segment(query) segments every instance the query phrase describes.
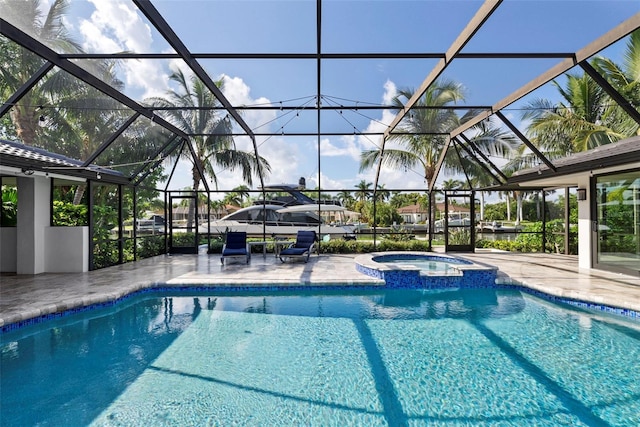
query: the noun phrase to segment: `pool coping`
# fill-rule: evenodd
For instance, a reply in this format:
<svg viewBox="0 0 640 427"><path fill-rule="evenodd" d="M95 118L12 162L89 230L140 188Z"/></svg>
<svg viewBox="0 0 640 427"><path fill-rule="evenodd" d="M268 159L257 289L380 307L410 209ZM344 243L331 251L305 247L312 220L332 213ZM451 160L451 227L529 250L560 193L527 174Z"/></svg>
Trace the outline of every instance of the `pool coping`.
<svg viewBox="0 0 640 427"><path fill-rule="evenodd" d="M246 265L219 267L219 263L202 256L158 257L118 267L81 274L46 275L21 278L12 281L12 293L2 293L16 300L10 304L21 308L12 312L0 312L0 327L2 331L50 318L107 305L113 305L130 295L164 288L179 291L189 291L197 288L203 291L245 290L250 291L310 289L370 288L375 289L384 287L384 282L355 271L354 262L359 255L313 256L308 264L301 263L292 271L293 266L266 261L253 266L259 271L260 279L245 280ZM502 288L515 288L547 299L619 314L629 317L640 317L640 302L636 296L635 285L640 283L636 278L577 269L571 266L572 258L562 259L557 266L544 255L538 256L511 254L501 254L496 260L487 258L496 254L466 254L455 256L487 269L497 270L496 286ZM320 275L308 274L318 268L322 271L337 262L350 267ZM52 292L56 295L47 298L51 303L26 304L27 301L39 301L42 296ZM64 288L68 282L73 284L79 292L65 296ZM554 280L560 274L571 283L563 288ZM603 295L598 291L609 285L616 290L614 294ZM554 276L539 281L540 274L544 271L554 272ZM118 287L105 286L105 281L112 282L119 279ZM448 257L444 253L426 252L433 255ZM627 295L620 286L631 286ZM538 273L534 279L529 273L532 269ZM593 284L585 286L585 280L593 280ZM489 260L499 266L488 265ZM275 277L272 273L285 273ZM49 289L51 285L60 287Z"/></svg>
<svg viewBox="0 0 640 427"><path fill-rule="evenodd" d="M265 291L269 292L311 290L356 290L395 289L386 287L383 281L364 283L327 282L323 283L286 283L266 282L255 285L242 286L236 283L195 284L179 283L162 282L155 282L140 286L132 286L129 290L70 301L63 304L50 305L36 314L35 311L23 313L18 320L0 325L0 335L18 330L25 327L76 314L108 307L112 307L138 296L156 293L160 294L175 291L186 294L207 292L209 290L235 292ZM496 280L494 285L488 286L477 286L469 287L474 289L486 288L518 290L546 300L558 303L563 303L576 307L614 314L633 319L640 319L640 310L618 307L577 298L555 295L530 287L526 284L513 280ZM437 289L446 289L449 287L442 287Z"/></svg>

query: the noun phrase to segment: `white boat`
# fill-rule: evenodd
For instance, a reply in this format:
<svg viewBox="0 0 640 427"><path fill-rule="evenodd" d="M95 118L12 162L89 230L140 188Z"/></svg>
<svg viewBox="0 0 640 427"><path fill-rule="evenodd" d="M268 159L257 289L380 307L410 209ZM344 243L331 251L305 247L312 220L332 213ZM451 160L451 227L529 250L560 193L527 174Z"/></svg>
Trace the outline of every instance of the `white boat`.
<svg viewBox="0 0 640 427"><path fill-rule="evenodd" d="M269 191L286 191L293 195L293 199L283 205L268 201L241 209L220 219L199 225L198 232L202 234L209 233L213 235L223 234L229 231L245 231L247 235L256 237L295 236L298 230L314 230L322 237L328 235L333 238L352 236L356 227L345 222L344 215L351 212L344 207L334 204L319 204L291 186L270 186ZM327 223L322 217L331 216L331 223Z"/></svg>

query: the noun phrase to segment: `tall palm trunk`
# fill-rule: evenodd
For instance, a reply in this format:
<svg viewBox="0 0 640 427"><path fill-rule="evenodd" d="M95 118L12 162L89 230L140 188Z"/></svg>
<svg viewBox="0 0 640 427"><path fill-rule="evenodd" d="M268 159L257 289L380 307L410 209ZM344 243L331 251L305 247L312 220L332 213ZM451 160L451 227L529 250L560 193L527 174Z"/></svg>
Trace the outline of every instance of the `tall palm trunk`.
<svg viewBox="0 0 640 427"><path fill-rule="evenodd" d="M32 115L28 113L28 106L15 106L11 111L10 115L13 123L14 123L18 139L22 141L26 145L33 146L36 140L36 125Z"/></svg>
<svg viewBox="0 0 640 427"><path fill-rule="evenodd" d="M196 222L195 214L196 210L197 197L190 199L187 218L187 232L191 232L193 227ZM193 186L194 195L197 195L197 190L199 187L200 181L200 177L197 166L194 164L192 168L192 172Z"/></svg>

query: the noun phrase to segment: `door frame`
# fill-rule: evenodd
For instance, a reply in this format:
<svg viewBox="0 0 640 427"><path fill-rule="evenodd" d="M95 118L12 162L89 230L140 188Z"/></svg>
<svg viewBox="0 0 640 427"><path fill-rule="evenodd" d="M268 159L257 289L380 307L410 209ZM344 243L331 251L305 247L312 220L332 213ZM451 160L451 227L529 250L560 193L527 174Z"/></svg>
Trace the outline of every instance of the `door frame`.
<svg viewBox="0 0 640 427"><path fill-rule="evenodd" d="M444 224L445 252L475 252L475 191L456 191L452 192L446 191L444 193L445 199L444 204L445 208L444 217ZM470 221L469 225L449 226L449 199L455 199L463 198L468 199L470 212L469 217ZM468 244L451 244L449 241L449 227L457 229L469 229L470 237Z"/></svg>
<svg viewBox="0 0 640 427"><path fill-rule="evenodd" d="M168 243L169 253L174 254L198 254L198 248L199 237L198 228L198 201L197 194L186 195L183 194L179 195L169 195L169 218L168 222L169 226L168 237ZM174 200L186 200L184 199L191 200L195 203L194 224L194 234L193 245L179 245L181 246L174 245L174 230L185 230L188 228L186 227L175 226L175 222L173 208L174 204Z"/></svg>

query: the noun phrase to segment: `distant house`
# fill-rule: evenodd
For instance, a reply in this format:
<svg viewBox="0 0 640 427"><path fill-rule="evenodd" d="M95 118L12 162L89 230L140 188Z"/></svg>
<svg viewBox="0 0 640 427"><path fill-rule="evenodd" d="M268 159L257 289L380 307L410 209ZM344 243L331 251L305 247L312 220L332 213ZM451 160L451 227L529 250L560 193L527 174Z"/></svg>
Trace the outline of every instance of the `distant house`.
<svg viewBox="0 0 640 427"><path fill-rule="evenodd" d="M409 224L424 223L428 218L428 210L417 204L405 206L397 209L398 214L402 217L405 224Z"/></svg>

